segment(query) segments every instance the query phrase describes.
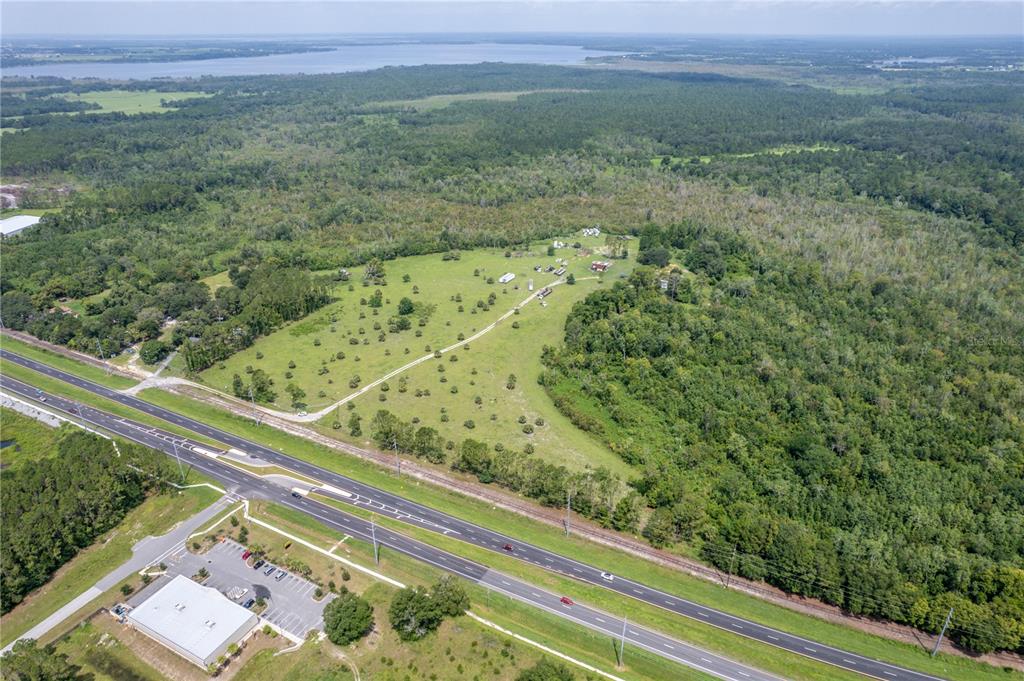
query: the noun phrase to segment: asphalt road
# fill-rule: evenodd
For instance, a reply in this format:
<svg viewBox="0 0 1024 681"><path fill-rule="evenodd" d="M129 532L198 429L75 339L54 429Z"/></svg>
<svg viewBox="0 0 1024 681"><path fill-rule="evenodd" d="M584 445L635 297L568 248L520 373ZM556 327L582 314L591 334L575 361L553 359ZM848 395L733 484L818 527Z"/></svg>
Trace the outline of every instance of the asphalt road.
<svg viewBox="0 0 1024 681"><path fill-rule="evenodd" d="M340 475L138 399L1 349L0 359L13 362L206 436L268 462L277 464L320 481L343 492L327 492L340 501L371 508L378 513L500 553L506 544L512 545L514 557L579 580L603 587L713 626L832 665L886 681L934 681L937 677L896 666L774 629L652 588L617 574L610 583L601 574L608 569L591 566L553 552L518 541L512 537L484 528Z"/></svg>
<svg viewBox="0 0 1024 681"><path fill-rule="evenodd" d="M94 428L99 428L179 458L183 464L196 469L225 485L229 492L243 497L266 499L312 516L333 530L370 542L375 538L378 545L394 550L527 604L587 627L616 640L623 636L623 621L607 613L581 604L562 605L560 595L537 587L484 566L378 526L333 507L304 497L294 498L289 489L267 482L196 451L210 449L200 443L45 392L6 376L0 375L0 391L38 401L45 396L47 408ZM629 623L624 634L627 656L631 645L642 648L672 661L728 681L780 681L778 677L684 643L640 626Z"/></svg>

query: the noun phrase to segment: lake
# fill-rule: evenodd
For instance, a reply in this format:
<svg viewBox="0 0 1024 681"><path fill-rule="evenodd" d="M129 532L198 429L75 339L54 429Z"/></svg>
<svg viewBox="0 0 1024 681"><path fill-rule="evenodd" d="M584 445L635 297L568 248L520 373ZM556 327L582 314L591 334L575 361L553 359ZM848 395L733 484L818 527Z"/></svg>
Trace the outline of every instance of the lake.
<svg viewBox="0 0 1024 681"><path fill-rule="evenodd" d="M567 65L582 64L587 57L611 56L616 53L585 49L580 46L507 43L426 44L422 42L384 45L349 45L330 51L273 55L258 57L143 63L74 63L25 66L2 69L3 76L53 76L67 78L95 78L116 80L275 74L319 74L370 70L387 66L409 66L429 64L468 64L492 62Z"/></svg>

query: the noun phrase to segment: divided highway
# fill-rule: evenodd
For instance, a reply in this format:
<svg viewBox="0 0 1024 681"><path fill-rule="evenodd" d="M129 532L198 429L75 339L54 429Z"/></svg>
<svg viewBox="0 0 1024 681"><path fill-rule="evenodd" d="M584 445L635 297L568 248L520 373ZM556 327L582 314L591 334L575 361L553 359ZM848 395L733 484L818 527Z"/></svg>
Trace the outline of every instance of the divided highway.
<svg viewBox="0 0 1024 681"><path fill-rule="evenodd" d="M701 622L844 669L887 681L935 681L937 677L896 666L780 631L652 588L617 574L611 582L602 577L603 570L544 549L520 542L510 536L476 525L319 467L149 403L5 350L0 350L0 359L17 364L208 437L268 463L275 464L320 481L327 486L320 491L344 503L370 508L377 513L490 550L514 557L575 579L606 588ZM261 480L246 480L246 487L256 486L263 495L273 486ZM198 468L219 479L223 477L207 471L213 461L207 457ZM321 512L332 507L303 499ZM1 376L3 388L18 383ZM287 505L295 507L297 503L285 492ZM755 670L746 670L736 678L748 678ZM514 547L511 553L502 549L507 545ZM123 425L123 419L108 416ZM482 581L483 575L469 578ZM714 657L703 652L704 659ZM439 567L450 569L442 562ZM156 447L166 452L168 447Z"/></svg>
<svg viewBox="0 0 1024 681"><path fill-rule="evenodd" d="M0 391L32 400L45 402L46 408L64 413L66 417L93 429L101 429L175 457L223 484L228 491L240 497L266 499L306 514L336 531L371 542L375 538L378 544L476 583L481 586L616 639L623 635L627 643L675 662L727 681L781 681L777 677L701 649L578 603L564 604L559 595L379 526L372 528L369 521L304 497L295 498L289 489L269 482L219 461L203 452L211 452L207 446L163 430L125 419L46 392L0 374Z"/></svg>

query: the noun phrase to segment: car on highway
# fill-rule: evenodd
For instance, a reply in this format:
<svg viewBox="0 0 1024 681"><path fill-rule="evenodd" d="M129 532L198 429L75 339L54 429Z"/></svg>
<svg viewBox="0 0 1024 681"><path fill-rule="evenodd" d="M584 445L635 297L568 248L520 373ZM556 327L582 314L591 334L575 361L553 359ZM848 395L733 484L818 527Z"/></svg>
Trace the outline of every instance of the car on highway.
<svg viewBox="0 0 1024 681"><path fill-rule="evenodd" d="M614 581L614 577L615 576L610 573L606 572L601 572L601 578L606 581L608 582L612 582Z"/></svg>
<svg viewBox="0 0 1024 681"><path fill-rule="evenodd" d="M560 601L563 605L570 606L574 605L574 601L568 597L563 595L560 599Z"/></svg>
<svg viewBox="0 0 1024 681"><path fill-rule="evenodd" d="M273 565L269 565L267 569L263 573L268 576L274 573L277 568Z"/></svg>
<svg viewBox="0 0 1024 681"><path fill-rule="evenodd" d="M242 557L241 555L242 560L246 560L252 555L252 551L247 550L243 552Z"/></svg>
<svg viewBox="0 0 1024 681"><path fill-rule="evenodd" d="M299 492L295 491L292 491L291 494L292 497L297 498L301 498L302 496Z"/></svg>
<svg viewBox="0 0 1024 681"><path fill-rule="evenodd" d="M265 563L266 562L261 559L255 562L253 566L253 569L258 569L264 565Z"/></svg>
<svg viewBox="0 0 1024 681"><path fill-rule="evenodd" d="M511 552L515 549L514 548L511 544L506 544L501 548L506 551Z"/></svg>
<svg viewBox="0 0 1024 681"><path fill-rule="evenodd" d="M248 609L252 607L253 606L255 602L255 598L249 598L243 605L244 608Z"/></svg>
<svg viewBox="0 0 1024 681"><path fill-rule="evenodd" d="M286 575L287 574L283 569L279 569L275 578L276 581L281 581Z"/></svg>

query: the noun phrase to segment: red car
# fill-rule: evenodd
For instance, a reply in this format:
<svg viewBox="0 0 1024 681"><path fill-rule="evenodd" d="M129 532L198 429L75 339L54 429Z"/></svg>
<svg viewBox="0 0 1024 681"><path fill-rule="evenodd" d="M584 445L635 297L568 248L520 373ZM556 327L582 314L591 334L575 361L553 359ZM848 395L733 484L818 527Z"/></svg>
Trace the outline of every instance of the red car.
<svg viewBox="0 0 1024 681"><path fill-rule="evenodd" d="M560 598L560 601L563 605L570 606L574 605L574 603L569 597L565 596L564 596Z"/></svg>
<svg viewBox="0 0 1024 681"><path fill-rule="evenodd" d="M252 555L250 551L246 550L242 555L242 560L246 560Z"/></svg>
<svg viewBox="0 0 1024 681"><path fill-rule="evenodd" d="M503 550L510 552L514 550L512 545L510 544L506 544L503 546Z"/></svg>

